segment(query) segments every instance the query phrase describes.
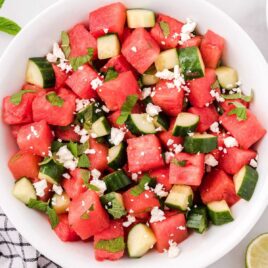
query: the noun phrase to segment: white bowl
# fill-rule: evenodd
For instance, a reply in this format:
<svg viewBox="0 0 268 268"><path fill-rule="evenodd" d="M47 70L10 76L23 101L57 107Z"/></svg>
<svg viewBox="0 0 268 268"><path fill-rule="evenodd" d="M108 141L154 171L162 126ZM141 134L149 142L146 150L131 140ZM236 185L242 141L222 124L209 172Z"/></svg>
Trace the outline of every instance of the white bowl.
<svg viewBox="0 0 268 268"><path fill-rule="evenodd" d="M7 126L0 124L0 133L1 148L0 157L1 168L0 189L0 202L1 206L18 231L38 250L52 260L64 267L85 267L134 268L152 265L156 268L167 266L172 267L203 267L207 266L221 257L233 248L249 231L260 217L268 202L268 171L267 167L268 151L268 135L259 143L259 168L260 178L253 197L250 202L241 201L233 207L235 221L222 227L212 227L203 235L194 234L180 245L182 250L180 256L174 259L168 259L166 255L154 253L149 254L140 259L124 259L117 262L108 262L100 263L95 261L92 246L88 243L62 243L56 236L45 219L39 213L29 209L18 201L10 194L14 181L7 167L7 162L11 154L16 150L14 141ZM225 14L207 2L200 0L125 0L126 7L138 7L148 8L168 14L182 20L189 17L197 21L199 30L203 33L209 28L217 32L225 38L227 44L224 55L224 61L238 70L245 89L255 89L255 100L252 108L264 126L268 129L267 99L268 99L266 62L256 46L244 31L231 19ZM44 55L51 49L52 43L58 40L61 30L69 28L76 23L82 20L87 20L89 11L113 1L109 0L90 1L86 0L65 0L58 2L43 12L29 24L21 32L12 42L2 57L0 63L0 81L1 89L0 94L1 98L18 90L24 81L25 66L28 57Z"/></svg>

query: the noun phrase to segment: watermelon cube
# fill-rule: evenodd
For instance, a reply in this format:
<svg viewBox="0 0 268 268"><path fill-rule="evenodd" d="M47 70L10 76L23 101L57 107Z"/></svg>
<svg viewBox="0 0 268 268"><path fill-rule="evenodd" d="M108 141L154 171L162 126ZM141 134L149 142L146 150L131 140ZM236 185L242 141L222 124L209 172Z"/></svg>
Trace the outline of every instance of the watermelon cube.
<svg viewBox="0 0 268 268"><path fill-rule="evenodd" d="M127 140L128 144L127 150L128 164L129 171L132 172L147 171L151 169L158 168L164 166L164 162L163 160L160 142L156 136L152 134L139 137L130 139Z"/></svg>
<svg viewBox="0 0 268 268"><path fill-rule="evenodd" d="M56 64L52 64L52 65L54 72L56 81L55 84L55 89L57 89L63 86L65 82L68 77L67 73L59 68Z"/></svg>
<svg viewBox="0 0 268 268"><path fill-rule="evenodd" d="M159 183L163 185L165 189L165 190L169 191L172 187L172 186L169 182L169 167L167 166L160 168L149 171L149 176L156 179L157 183Z"/></svg>
<svg viewBox="0 0 268 268"><path fill-rule="evenodd" d="M247 119L245 120L238 121L236 115L231 115L230 117L226 111L220 118L225 129L231 133L236 139L241 147L244 149L248 149L249 148L263 137L266 133L266 131L262 126L254 114L249 110L247 110Z"/></svg>
<svg viewBox="0 0 268 268"><path fill-rule="evenodd" d="M220 103L221 108L225 111L229 111L234 108L236 107L231 103L237 102L241 103L243 105L248 108L249 108L250 104L249 102L246 102L241 99L234 99L228 100L226 99L225 101Z"/></svg>
<svg viewBox="0 0 268 268"><path fill-rule="evenodd" d="M80 141L80 137L81 138L76 132L75 134L74 127L70 125L69 126L63 127L56 127L54 130L56 139L57 138L66 141L71 141L76 142Z"/></svg>
<svg viewBox="0 0 268 268"><path fill-rule="evenodd" d="M190 39L182 43L184 44L180 45L180 48L192 47L194 46L199 47L201 43L202 39L202 36L195 36Z"/></svg>
<svg viewBox="0 0 268 268"><path fill-rule="evenodd" d="M91 34L96 38L104 35L108 33L117 33L120 37L123 33L126 19L126 10L125 6L121 3L112 3L114 4L107 5L97 9L94 11L90 12L89 17L89 25Z"/></svg>
<svg viewBox="0 0 268 268"><path fill-rule="evenodd" d="M122 46L122 53L130 64L141 74L145 72L154 62L157 58L160 52L160 48L156 42L147 31L143 28L136 28L131 34L124 42Z"/></svg>
<svg viewBox="0 0 268 268"><path fill-rule="evenodd" d="M207 174L204 178L200 188L200 193L202 201L205 204L215 201L219 201L224 200L228 203L229 207L236 203L239 199L240 198L236 195L235 188L233 181L224 171L220 170L213 170L213 171Z"/></svg>
<svg viewBox="0 0 268 268"><path fill-rule="evenodd" d="M170 164L169 181L170 184L181 184L194 186L198 186L201 184L204 173L204 154L197 154L179 153L175 155L174 159L172 159Z"/></svg>

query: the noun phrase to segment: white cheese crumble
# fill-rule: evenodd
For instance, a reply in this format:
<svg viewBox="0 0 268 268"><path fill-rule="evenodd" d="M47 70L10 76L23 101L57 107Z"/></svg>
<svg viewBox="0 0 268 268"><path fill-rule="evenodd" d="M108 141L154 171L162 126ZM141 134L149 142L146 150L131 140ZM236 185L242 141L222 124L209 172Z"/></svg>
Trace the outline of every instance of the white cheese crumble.
<svg viewBox="0 0 268 268"><path fill-rule="evenodd" d="M101 109L102 107L102 109L105 113L109 113L110 111L106 105L102 105Z"/></svg>
<svg viewBox="0 0 268 268"><path fill-rule="evenodd" d="M124 139L125 133L121 129L112 127L111 130L111 138L109 140L112 144L117 145L119 145Z"/></svg>
<svg viewBox="0 0 268 268"><path fill-rule="evenodd" d="M168 248L167 252L169 258L174 258L178 256L180 252L180 250L177 243L172 240L170 240L168 241L169 245L169 250Z"/></svg>
<svg viewBox="0 0 268 268"><path fill-rule="evenodd" d="M93 169L91 172L91 174L94 180L95 179L99 179L100 175L101 177L101 172L98 170L97 169Z"/></svg>
<svg viewBox="0 0 268 268"><path fill-rule="evenodd" d="M66 173L65 172L62 176L66 179L70 179L71 178L70 174Z"/></svg>
<svg viewBox="0 0 268 268"><path fill-rule="evenodd" d="M35 187L36 194L37 196L42 197L45 195L45 190L47 187L47 182L44 178L43 180L41 180L37 182L33 183L34 189Z"/></svg>
<svg viewBox="0 0 268 268"><path fill-rule="evenodd" d="M90 102L88 99L76 99L76 112L80 112L82 110L87 106L91 103Z"/></svg>
<svg viewBox="0 0 268 268"><path fill-rule="evenodd" d="M163 211L157 207L155 207L151 210L151 214L150 223L159 222L160 220L160 222L166 219L165 214L164 216L164 211Z"/></svg>
<svg viewBox="0 0 268 268"><path fill-rule="evenodd" d="M94 178L90 181L90 185L91 184L95 186L100 190L97 192L101 194L99 195L103 195L103 194L107 189L105 182L96 178L92 177Z"/></svg>
<svg viewBox="0 0 268 268"><path fill-rule="evenodd" d="M102 86L103 82L102 81L99 77L97 77L91 81L90 84L93 90L95 90L99 87Z"/></svg>
<svg viewBox="0 0 268 268"><path fill-rule="evenodd" d="M174 153L170 152L166 152L164 153L165 157L165 161L168 165L170 163L171 159L175 156Z"/></svg>
<svg viewBox="0 0 268 268"><path fill-rule="evenodd" d="M128 227L137 220L136 219L135 217L131 215L127 215L127 221L123 222L123 226L126 227Z"/></svg>
<svg viewBox="0 0 268 268"><path fill-rule="evenodd" d="M134 45L132 48L131 46L131 51L135 53L137 52L137 49Z"/></svg>
<svg viewBox="0 0 268 268"><path fill-rule="evenodd" d="M142 94L142 99L145 99L150 96L152 91L151 87L145 87L144 89L143 87Z"/></svg>
<svg viewBox="0 0 268 268"><path fill-rule="evenodd" d="M224 143L227 148L236 147L238 146L238 144L237 140L233 137L229 136L231 137L228 137L224 139Z"/></svg>
<svg viewBox="0 0 268 268"><path fill-rule="evenodd" d="M131 180L137 181L138 177L138 174L136 173L132 173L131 178L133 179Z"/></svg>
<svg viewBox="0 0 268 268"><path fill-rule="evenodd" d="M214 167L218 165L218 162L212 154L207 154L205 157L205 164L209 166Z"/></svg>
<svg viewBox="0 0 268 268"><path fill-rule="evenodd" d="M174 142L174 140L172 139L168 139L167 144L167 146L171 146Z"/></svg>
<svg viewBox="0 0 268 268"><path fill-rule="evenodd" d="M168 192L164 191L164 185L160 183L157 183L154 189L155 194L158 196L162 198L162 197L166 197L168 194Z"/></svg>
<svg viewBox="0 0 268 268"><path fill-rule="evenodd" d="M106 35L109 31L109 29L108 28L104 28L103 30Z"/></svg>
<svg viewBox="0 0 268 268"><path fill-rule="evenodd" d="M254 168L257 168L258 164L256 160L257 159L251 159L249 165Z"/></svg>
<svg viewBox="0 0 268 268"><path fill-rule="evenodd" d="M182 152L182 151L184 147L180 144L173 144L175 154L176 153L177 154L181 152Z"/></svg>
<svg viewBox="0 0 268 268"><path fill-rule="evenodd" d="M59 185L53 184L52 190L57 194L60 195L62 195L63 191L63 188Z"/></svg>
<svg viewBox="0 0 268 268"><path fill-rule="evenodd" d="M218 102L223 102L226 100L219 94L220 93L214 90L213 88L210 92L210 94L213 98L214 96L216 100Z"/></svg>
<svg viewBox="0 0 268 268"><path fill-rule="evenodd" d="M58 161L63 164L64 167L68 169L73 170L77 167L78 161L69 150L68 151L67 145L63 145L56 154L58 157Z"/></svg>
<svg viewBox="0 0 268 268"><path fill-rule="evenodd" d="M81 129L79 125L76 125L74 128L74 132L80 136L81 136L80 139L80 143L84 143L89 140L89 134L87 130L85 129Z"/></svg>
<svg viewBox="0 0 268 268"><path fill-rule="evenodd" d="M193 33L197 25L198 24L189 18L187 18L186 21L186 23L182 26L180 35L180 39L179 44L182 45L185 41L190 40L193 35L192 33Z"/></svg>
<svg viewBox="0 0 268 268"><path fill-rule="evenodd" d="M159 114L162 110L160 107L151 103L148 103L146 107L146 113L153 117Z"/></svg>
<svg viewBox="0 0 268 268"><path fill-rule="evenodd" d="M94 149L86 149L84 153L87 154L92 154L90 155L96 154L96 150Z"/></svg>
<svg viewBox="0 0 268 268"><path fill-rule="evenodd" d="M210 125L210 130L215 133L219 133L220 132L219 127L219 123L217 122L215 122Z"/></svg>

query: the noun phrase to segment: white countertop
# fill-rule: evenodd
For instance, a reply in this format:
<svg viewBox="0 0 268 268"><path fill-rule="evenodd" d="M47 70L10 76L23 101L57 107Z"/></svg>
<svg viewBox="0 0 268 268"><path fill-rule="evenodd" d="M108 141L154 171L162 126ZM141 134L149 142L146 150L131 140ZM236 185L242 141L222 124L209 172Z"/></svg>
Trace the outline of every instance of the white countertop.
<svg viewBox="0 0 268 268"><path fill-rule="evenodd" d="M265 9L265 0L227 0L223 1L215 0L207 0L210 2L219 7L232 17L246 30L256 43L268 61L268 34L266 26ZM22 26L44 9L55 2L56 0L9 0L6 1L3 7L0 11L0 16L5 16L14 20ZM236 248L217 262L210 266L210 268L243 268L245 256L244 253L249 241L261 233L268 232L268 208L259 221L251 231ZM12 37L0 32L0 55L12 39Z"/></svg>

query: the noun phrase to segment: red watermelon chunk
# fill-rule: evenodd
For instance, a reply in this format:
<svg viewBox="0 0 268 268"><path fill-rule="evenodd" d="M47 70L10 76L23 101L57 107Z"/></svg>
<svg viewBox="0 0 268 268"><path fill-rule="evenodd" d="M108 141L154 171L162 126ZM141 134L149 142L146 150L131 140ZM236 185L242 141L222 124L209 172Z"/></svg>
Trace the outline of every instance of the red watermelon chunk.
<svg viewBox="0 0 268 268"><path fill-rule="evenodd" d="M199 115L200 120L197 127L197 132L202 132L207 131L214 122L218 121L219 115L213 105L210 105L212 106L200 108L196 107L192 107L187 111L194 114Z"/></svg>
<svg viewBox="0 0 268 268"><path fill-rule="evenodd" d="M169 182L169 167L167 166L165 167L156 169L149 171L149 176L156 179L157 183L159 183L163 185L165 189L165 190L169 191L172 187L172 186Z"/></svg>
<svg viewBox="0 0 268 268"><path fill-rule="evenodd" d="M10 159L8 163L8 166L12 174L15 179L19 179L23 177L28 177L26 178L34 179L38 177L39 169L39 165L38 165L42 158L38 156L26 151L19 151L13 155Z"/></svg>
<svg viewBox="0 0 268 268"><path fill-rule="evenodd" d="M96 260L100 261L107 260L112 260L112 261L120 259L124 254L124 250L116 252L104 250L96 248L97 243L102 240L110 241L114 239L122 237L124 240L124 230L121 221L111 221L110 225L108 228L94 236L94 248L95 256Z"/></svg>
<svg viewBox="0 0 268 268"><path fill-rule="evenodd" d="M120 3L112 3L114 4L107 5L97 9L89 14L89 23L90 31L94 37L95 35L96 39L97 37L102 36L108 33L117 33L120 37L123 33L126 19L126 9L124 5Z"/></svg>
<svg viewBox="0 0 268 268"><path fill-rule="evenodd" d="M159 46L163 49L165 49L174 48L178 46L178 41L179 43L181 30L183 23L171 17L161 14L160 13L157 17L157 22L150 32L152 36L157 42ZM168 25L169 31L169 35L165 36L160 26L162 22Z"/></svg>
<svg viewBox="0 0 268 268"><path fill-rule="evenodd" d="M211 85L216 81L216 75L214 70L212 69L208 69L208 67L205 71L205 76L201 78L196 79L189 81L189 87L190 91L189 98L191 104L195 107L199 107L201 108L208 105L212 102L214 98L212 97L210 93L211 89Z"/></svg>
<svg viewBox="0 0 268 268"><path fill-rule="evenodd" d="M109 110L114 111L120 109L123 104L125 101L128 95L132 95L134 94L139 95L140 93L139 87L136 79L132 73L131 71L126 71L128 72L120 73L117 78L104 83L102 86L97 89L98 94L100 97L105 103Z"/></svg>
<svg viewBox="0 0 268 268"><path fill-rule="evenodd" d="M170 242L172 241L176 243L180 243L188 237L188 232L186 226L186 222L185 215L183 214L176 214L174 215L169 215L171 216L166 215L166 219L163 221L159 222L155 222L150 224L154 233L156 237L157 242L156 243L156 248L158 252L164 252L164 250L168 250L170 246Z"/></svg>
<svg viewBox="0 0 268 268"><path fill-rule="evenodd" d="M166 114L171 116L175 116L182 111L183 107L184 92L183 90L179 90L174 86L173 88L169 88L166 83L170 83L170 81L160 80L156 85L155 93L152 98L152 102L156 105L160 107Z"/></svg>
<svg viewBox="0 0 268 268"><path fill-rule="evenodd" d="M99 233L108 228L110 223L108 215L102 206L98 194L94 191L89 190L79 195L77 198L72 200L69 207L69 212L68 219L70 225L77 234L84 240L89 238Z"/></svg>
<svg viewBox="0 0 268 268"><path fill-rule="evenodd" d="M145 72L154 62L157 58L160 52L160 48L156 42L147 31L143 28L136 28L131 34L124 42L122 46L122 53L130 64L141 74Z"/></svg>
<svg viewBox="0 0 268 268"><path fill-rule="evenodd" d="M218 65L223 53L225 41L223 37L222 37L210 30L208 30L203 39L201 43L200 49L201 51L202 57L206 67L215 69Z"/></svg>
<svg viewBox="0 0 268 268"><path fill-rule="evenodd" d="M39 93L33 102L33 117L34 121L46 120L48 124L62 126L66 126L72 123L74 115L75 109L75 101L76 97L72 92L64 88L60 88L57 93L58 96L63 99L64 103L61 107L53 105L45 98L50 92L47 93L43 91Z"/></svg>
<svg viewBox="0 0 268 268"><path fill-rule="evenodd" d="M26 150L34 154L41 156L47 156L51 146L54 136L53 138L52 132L46 121L42 120L42 121L29 124L22 127L20 129L18 133L17 141L18 145L21 150Z"/></svg>
<svg viewBox="0 0 268 268"><path fill-rule="evenodd" d="M98 56L97 55L97 42L96 40L83 24L77 24L70 30L68 34L69 34L70 45L71 51L69 56L70 58L82 56L88 54L88 48L93 48L94 50L94 57Z"/></svg>
<svg viewBox="0 0 268 268"><path fill-rule="evenodd" d="M247 119L245 120L238 121L236 115L231 115L230 117L226 111L220 118L225 129L228 131L235 137L239 144L243 149L247 149L249 148L263 137L266 133L266 131L262 126L254 114L249 110L247 110Z"/></svg>
<svg viewBox="0 0 268 268"><path fill-rule="evenodd" d="M75 133L74 129L75 128L70 125L69 126L63 127L59 127L55 128L55 136L59 139L66 141L71 141L76 142L80 141L80 136L76 133Z"/></svg>
<svg viewBox="0 0 268 268"><path fill-rule="evenodd" d="M52 65L54 72L56 81L55 84L55 89L57 89L63 86L65 82L68 77L67 73L66 72L61 70L56 64L52 64Z"/></svg>
<svg viewBox="0 0 268 268"><path fill-rule="evenodd" d="M200 188L200 193L202 201L205 204L215 201L219 201L224 200L228 203L229 207L236 203L239 199L239 198L236 194L234 185L233 181L224 171L220 170L213 170L212 172L207 174L204 178Z"/></svg>
<svg viewBox="0 0 268 268"><path fill-rule="evenodd" d="M19 130L22 126L25 126L23 125L11 125L10 127L12 136L16 139L17 139L17 137Z"/></svg>
<svg viewBox="0 0 268 268"><path fill-rule="evenodd" d="M169 183L172 184L181 184L195 186L199 186L201 183L204 173L204 154L198 154L178 153L173 160L171 160L170 166L169 179Z"/></svg>
<svg viewBox="0 0 268 268"><path fill-rule="evenodd" d="M76 71L67 79L66 83L73 91L73 92L81 98L87 99L96 98L97 95L95 90L93 89L91 85L91 81L97 78L100 79L99 75L98 74L93 68L86 64L80 67L79 67L77 71Z"/></svg>
<svg viewBox="0 0 268 268"><path fill-rule="evenodd" d="M67 242L71 242L80 240L79 236L74 231L69 224L68 219L68 215L66 214L58 215L59 221L58 225L54 228L54 230L56 234L62 241Z"/></svg>
<svg viewBox="0 0 268 268"><path fill-rule="evenodd" d="M250 160L255 158L257 154L256 153L256 152L252 150L248 150L240 149L236 147L232 147L227 149L227 153L222 153L221 156L219 164L220 168L225 171L225 172L233 175L234 174L238 172L244 165L249 164Z"/></svg>
<svg viewBox="0 0 268 268"><path fill-rule="evenodd" d="M190 39L182 43L184 44L180 45L180 48L192 47L194 46L199 47L201 43L202 39L202 36L197 36L193 37Z"/></svg>
<svg viewBox="0 0 268 268"><path fill-rule="evenodd" d="M129 139L128 140L127 154L128 158L128 167L130 172L148 171L148 170L164 166L164 162L163 160L160 142L156 136L152 134L147 135L135 138Z"/></svg>
<svg viewBox="0 0 268 268"><path fill-rule="evenodd" d="M246 102L241 99L233 99L231 100L225 100L225 101L220 103L220 105L223 109L225 111L229 111L235 107L232 103L234 102L238 102L244 105L245 107L249 108L250 104L249 102Z"/></svg>

